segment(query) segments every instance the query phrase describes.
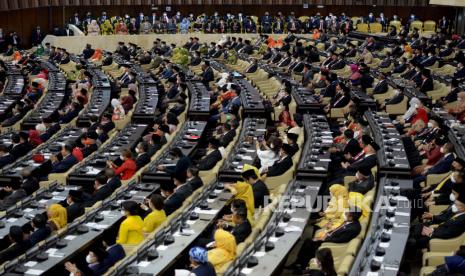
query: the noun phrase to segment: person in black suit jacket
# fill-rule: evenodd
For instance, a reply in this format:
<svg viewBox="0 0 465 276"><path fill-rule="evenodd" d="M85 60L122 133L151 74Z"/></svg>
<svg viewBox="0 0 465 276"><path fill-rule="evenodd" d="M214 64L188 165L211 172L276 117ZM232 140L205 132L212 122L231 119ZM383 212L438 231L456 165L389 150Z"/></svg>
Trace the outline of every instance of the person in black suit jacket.
<svg viewBox="0 0 465 276"><path fill-rule="evenodd" d="M150 162L150 157L148 153L147 152L148 148L148 144L145 142L140 142L135 149L137 156L135 162L138 170L145 166L146 165Z"/></svg>
<svg viewBox="0 0 465 276"><path fill-rule="evenodd" d="M105 269L107 269L113 266L118 261L123 259L126 255L124 249L121 245L116 243L116 236L113 234L115 233L107 232L104 235L102 243L106 250L107 254L103 261L103 262Z"/></svg>
<svg viewBox="0 0 465 276"><path fill-rule="evenodd" d="M19 134L16 133L12 135L11 139L12 143L10 150L10 154L14 157L15 160L27 154L32 148L28 141L28 133L24 132L20 132Z"/></svg>
<svg viewBox="0 0 465 276"><path fill-rule="evenodd" d="M42 32L40 26L37 26L35 30L32 32L31 39L32 46L38 46L42 41L45 36Z"/></svg>
<svg viewBox="0 0 465 276"><path fill-rule="evenodd" d="M95 51L90 44L87 44L85 48L82 53L85 59L88 59L92 57L95 52Z"/></svg>
<svg viewBox="0 0 465 276"><path fill-rule="evenodd" d="M51 230L47 225L47 221L46 217L42 214L36 214L33 219L32 218L31 224L34 230L30 235L29 237L29 241L32 247L33 246L37 244L37 243L46 239L51 234Z"/></svg>
<svg viewBox="0 0 465 276"><path fill-rule="evenodd" d="M40 188L39 182L36 177L32 176L31 174L31 170L28 168L24 168L21 172L22 183L21 184L22 188L25 190L27 195L30 195L36 191Z"/></svg>
<svg viewBox="0 0 465 276"><path fill-rule="evenodd" d="M257 178L259 177L253 169L251 169L246 171L242 172L242 177L245 181L251 185L253 189L254 201L255 208L265 207L265 206L269 203L264 200L268 198L270 194L266 184L262 181Z"/></svg>
<svg viewBox="0 0 465 276"><path fill-rule="evenodd" d="M302 86L307 87L309 83L311 83L313 79L314 76L312 71L311 69L311 65L307 63L305 63L303 68L302 77Z"/></svg>
<svg viewBox="0 0 465 276"><path fill-rule="evenodd" d="M109 168L108 168L106 169L105 170L105 175L107 178L106 186L107 184L112 190L113 192L121 186L121 181L119 178L119 176L116 176L113 169Z"/></svg>
<svg viewBox="0 0 465 276"><path fill-rule="evenodd" d="M220 144L219 140L215 138L211 138L209 141L208 147L206 155L201 158L198 163L197 166L200 171L204 171L213 169L218 162L222 159L222 156L219 150Z"/></svg>
<svg viewBox="0 0 465 276"><path fill-rule="evenodd" d="M157 166L157 170L164 171L171 175L181 175L185 177L187 169L191 166L192 162L188 156L184 156L180 148L177 147L170 150L170 155L174 158L172 159L177 159L176 165L174 166L159 165Z"/></svg>
<svg viewBox="0 0 465 276"><path fill-rule="evenodd" d="M263 172L264 176L265 177L269 176L269 177L282 175L283 174L289 169L292 167L293 163L291 155L294 150L292 147L287 144L283 144L279 154L280 158L270 167L269 167Z"/></svg>
<svg viewBox="0 0 465 276"><path fill-rule="evenodd" d="M439 225L435 228L428 225L420 224L413 225L410 229L410 234L409 239L407 244L408 254L417 253L412 250L422 249L427 247L430 240L435 238L444 239L449 239L457 237L461 235L465 230L465 192L461 192L456 199L451 209L454 215Z"/></svg>
<svg viewBox="0 0 465 276"><path fill-rule="evenodd" d="M218 138L219 142L221 146L226 148L236 135L236 130L232 128L231 124L229 122L225 122L222 126L222 133Z"/></svg>
<svg viewBox="0 0 465 276"><path fill-rule="evenodd" d="M3 199L0 200L0 210L4 211L17 203L23 199L27 196L26 191L21 187L19 183L15 182L11 182L10 184L6 184L8 185L2 188L4 193L5 191L6 195Z"/></svg>
<svg viewBox="0 0 465 276"><path fill-rule="evenodd" d="M422 74L422 81L420 86L419 89L421 92L426 93L426 92L434 90L434 88L433 79L431 78L429 73L426 74ZM429 70L427 71L429 72Z"/></svg>
<svg viewBox="0 0 465 276"><path fill-rule="evenodd" d="M235 220L235 226L232 228L231 233L235 238L236 244L238 244L245 241L246 238L251 234L252 230L251 224L250 223L247 217L247 212L246 208L242 208L238 210L237 210L233 216L234 216Z"/></svg>
<svg viewBox="0 0 465 276"><path fill-rule="evenodd" d="M186 176L182 174L178 174L173 176L173 181L175 186L174 190L172 185L164 185L162 184L161 188L162 194L165 198L165 204L164 209L167 216L168 216L175 211L181 207L185 199L189 197L192 193L192 189L189 184L186 183Z"/></svg>
<svg viewBox="0 0 465 276"><path fill-rule="evenodd" d="M6 165L11 164L15 159L8 151L7 147L4 145L0 145L0 168L2 168Z"/></svg>
<svg viewBox="0 0 465 276"><path fill-rule="evenodd" d="M452 143L448 142L442 146L441 151L444 155L434 166L425 168L425 170L420 175L416 175L413 180L413 184L414 188L420 189L420 183L426 180L427 174L442 174L447 172L451 170L451 167L455 157L453 153L454 147Z"/></svg>
<svg viewBox="0 0 465 276"><path fill-rule="evenodd" d="M59 161L57 155L53 155L49 158L52 162L52 168L51 173L62 173L67 171L78 162L76 158L71 154L72 150L72 146L68 144L64 144L61 149L61 156L63 157L61 161Z"/></svg>
<svg viewBox="0 0 465 276"><path fill-rule="evenodd" d="M61 127L59 123L54 123L52 119L47 117L42 119L42 123L45 125L46 129L46 131L40 135L40 139L44 142L45 142L49 139L56 133L61 129Z"/></svg>
<svg viewBox="0 0 465 276"><path fill-rule="evenodd" d="M380 80L379 81L375 86L373 89L373 94L383 94L387 92L389 87L387 82L385 79L385 74L381 73L379 77Z"/></svg>
<svg viewBox="0 0 465 276"><path fill-rule="evenodd" d="M6 249L0 252L0 264L3 264L4 262L12 260L24 253L31 247L29 239L25 239L25 236L20 226L14 225L9 228L9 238L13 244Z"/></svg>
<svg viewBox="0 0 465 276"><path fill-rule="evenodd" d="M350 208L356 209L346 213L347 220L340 226L332 231L321 237L312 239L307 238L304 242L298 254L297 259L293 265L295 267L298 265L303 268L305 268L309 261L311 259L315 257L315 253L323 242L342 243L347 243L358 236L361 231L361 226L359 220L362 214L362 212L355 207Z"/></svg>
<svg viewBox="0 0 465 276"><path fill-rule="evenodd" d="M333 147L329 149L330 154L330 158L333 164L338 164L342 161L347 161L354 157L358 155L362 149L357 139L354 139L354 131L350 129L346 129L343 134L344 138L345 136L346 143L342 149L341 148Z"/></svg>
<svg viewBox="0 0 465 276"><path fill-rule="evenodd" d="M246 68L245 73L255 73L257 71L258 67L258 63L257 59L253 59L252 63L250 64L252 65L248 65L250 66Z"/></svg>
<svg viewBox="0 0 465 276"><path fill-rule="evenodd" d="M405 95L399 90L395 90L394 92L394 96L391 98L386 100L384 104L381 104L381 108L383 108L387 105L392 105L400 103L404 99Z"/></svg>
<svg viewBox="0 0 465 276"><path fill-rule="evenodd" d="M81 142L84 146L85 147L81 150L84 158L88 157L90 155L94 152L98 150L98 146L97 146L96 142L98 138L98 134L96 132L92 131L88 132L87 133L82 135L81 138Z"/></svg>
<svg viewBox="0 0 465 276"><path fill-rule="evenodd" d="M187 175L187 184L189 184L194 191L203 186L203 182L201 178L199 176L199 170L196 166L192 166L190 167L189 167L186 173Z"/></svg>
<svg viewBox="0 0 465 276"><path fill-rule="evenodd" d="M83 215L85 212L84 206L82 201L83 197L82 191L80 190L69 190L68 196L67 197L65 201L60 203L65 207L66 207L67 213L67 218L68 224L72 222L77 218Z"/></svg>
<svg viewBox="0 0 465 276"><path fill-rule="evenodd" d="M96 203L96 202L101 201L107 198L112 194L114 190L112 188L109 184L107 184L108 180L106 176L104 175L100 175L95 179L94 184L94 191L91 197L90 203L89 201L87 205L87 206L91 206Z"/></svg>
<svg viewBox="0 0 465 276"><path fill-rule="evenodd" d="M355 176L356 180L353 181L348 184L350 193L351 192L357 192L363 194L364 194L371 190L374 186L374 178L370 169L362 167L357 171Z"/></svg>

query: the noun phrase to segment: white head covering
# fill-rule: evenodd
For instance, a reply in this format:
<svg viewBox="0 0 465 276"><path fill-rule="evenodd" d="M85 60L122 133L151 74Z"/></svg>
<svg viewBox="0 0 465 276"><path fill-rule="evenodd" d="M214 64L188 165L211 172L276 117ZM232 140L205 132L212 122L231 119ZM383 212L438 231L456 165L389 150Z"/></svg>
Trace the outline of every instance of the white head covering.
<svg viewBox="0 0 465 276"><path fill-rule="evenodd" d="M405 114L404 114L402 118L405 120L409 119L415 112L417 108L417 106L421 104L421 101L417 98L415 97L411 99L409 103L409 107Z"/></svg>

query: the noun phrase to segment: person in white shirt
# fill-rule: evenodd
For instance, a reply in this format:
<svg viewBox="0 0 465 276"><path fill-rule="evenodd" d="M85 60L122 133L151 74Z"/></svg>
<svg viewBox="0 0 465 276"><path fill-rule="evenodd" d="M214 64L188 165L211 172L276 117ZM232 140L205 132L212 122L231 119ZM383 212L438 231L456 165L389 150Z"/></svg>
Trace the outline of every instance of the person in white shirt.
<svg viewBox="0 0 465 276"><path fill-rule="evenodd" d="M281 139L275 136L271 136L267 141L262 140L255 143L256 147L257 155L260 160L261 166L259 172L263 172L266 168L271 167L279 158L279 151L281 147L282 143Z"/></svg>

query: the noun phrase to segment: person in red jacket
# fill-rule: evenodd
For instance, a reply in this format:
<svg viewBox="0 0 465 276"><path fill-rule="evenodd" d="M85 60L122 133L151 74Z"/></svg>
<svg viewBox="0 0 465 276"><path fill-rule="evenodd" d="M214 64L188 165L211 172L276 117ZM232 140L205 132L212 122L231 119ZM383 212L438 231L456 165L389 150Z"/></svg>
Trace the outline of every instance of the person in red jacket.
<svg viewBox="0 0 465 276"><path fill-rule="evenodd" d="M122 151L120 158L123 162L119 167L115 165L111 160L107 161L107 165L114 170L115 174L115 175L119 175L121 180L127 180L131 178L135 173L137 171L137 167L135 162L133 159L131 151L127 149L126 149Z"/></svg>

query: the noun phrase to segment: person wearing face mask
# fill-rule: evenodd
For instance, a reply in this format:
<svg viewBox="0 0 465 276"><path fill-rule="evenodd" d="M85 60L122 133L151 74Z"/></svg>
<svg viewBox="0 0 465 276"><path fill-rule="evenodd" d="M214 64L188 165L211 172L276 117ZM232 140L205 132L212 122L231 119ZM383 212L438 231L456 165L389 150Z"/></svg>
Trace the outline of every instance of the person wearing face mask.
<svg viewBox="0 0 465 276"><path fill-rule="evenodd" d="M52 168L51 173L63 173L67 171L79 161L71 154L73 148L72 146L68 144L63 144L60 153L62 158L60 162L58 158L56 155L53 155L49 158L52 162Z"/></svg>
<svg viewBox="0 0 465 276"><path fill-rule="evenodd" d="M460 176L456 176L455 173L452 177L453 182L452 183L452 187L447 195L444 195L445 201L439 205L448 205L448 208L435 215L429 212L424 212L421 217L423 224L424 225L428 226L442 223L446 221L452 217L456 211L457 206L454 204L460 193L465 193L465 186L463 182L463 171ZM456 182L455 177L460 177L460 182Z"/></svg>
<svg viewBox="0 0 465 276"><path fill-rule="evenodd" d="M115 175L120 176L121 181L122 180L127 180L131 178L136 172L137 170L137 166L134 160L133 159L131 151L128 149L124 149L119 157L122 162L123 163L119 166L115 165L114 161L109 160L107 161L107 165L108 167L113 169L115 173Z"/></svg>
<svg viewBox="0 0 465 276"><path fill-rule="evenodd" d="M104 129L103 125L99 124L98 125L95 131L96 132L98 136L97 140L102 144L109 138L107 133L104 130Z"/></svg>
<svg viewBox="0 0 465 276"><path fill-rule="evenodd" d="M145 142L141 142L136 146L135 151L137 155L135 162L136 164L137 170L139 170L150 162L150 157L148 153L147 154L148 148L148 144Z"/></svg>
<svg viewBox="0 0 465 276"><path fill-rule="evenodd" d="M267 168L262 172L262 176L263 178L282 175L283 174L289 169L291 168L293 164L292 157L292 153L294 152L294 148L287 144L282 144L279 155L279 159L275 161L273 165Z"/></svg>
<svg viewBox="0 0 465 276"><path fill-rule="evenodd" d="M438 184L427 187L422 190L422 196L425 202L425 205L428 206L435 204L436 205L444 205L449 204L450 198L450 193L455 185L463 184L465 178L463 170L464 169L465 161L457 157L452 164L452 172L442 180Z"/></svg>
<svg viewBox="0 0 465 276"><path fill-rule="evenodd" d="M451 199L456 199L451 207L453 215L445 221L441 223L436 227L420 224L411 225L410 233L406 248L407 250L406 254L417 254L416 250L420 250L427 247L431 239L448 239L455 238L463 234L465 227L465 192L461 192L456 196Z"/></svg>
<svg viewBox="0 0 465 276"><path fill-rule="evenodd" d="M254 199L254 206L256 209L261 207L263 208L269 203L265 200L269 197L270 194L268 189L264 182L260 180L258 170L254 167L249 168L251 169L247 169L251 166L245 165L244 168L245 168L243 172L242 173L242 177L246 182L252 186L253 193Z"/></svg>
<svg viewBox="0 0 465 276"><path fill-rule="evenodd" d="M108 177L104 175L98 175L94 181L94 189L91 195L91 197L87 204L89 207L95 204L96 202L104 200L110 196L114 191L113 187L110 185L108 185Z"/></svg>
<svg viewBox="0 0 465 276"><path fill-rule="evenodd" d="M83 196L82 191L78 190L69 190L69 194L64 202L60 203L62 206L66 208L67 214L67 222L70 223L74 221L77 218L83 215L85 211L83 203Z"/></svg>
<svg viewBox="0 0 465 276"><path fill-rule="evenodd" d="M150 233L157 229L166 219L166 214L164 210L164 197L158 194L154 194L147 200L148 204L149 205L144 207L149 207L151 211L144 219L144 221L143 232L148 233Z"/></svg>
<svg viewBox="0 0 465 276"><path fill-rule="evenodd" d="M264 171L267 168L272 166L279 158L279 152L282 145L282 140L275 136L269 136L268 141L262 140L256 140L255 143L257 154L260 161L260 172Z"/></svg>
<svg viewBox="0 0 465 276"><path fill-rule="evenodd" d="M126 201L122 203L122 208L121 212L126 218L121 224L119 228L117 243L121 245L136 245L144 240L143 229L144 224L142 219L139 214L140 214L140 207L136 202L132 201Z"/></svg>

